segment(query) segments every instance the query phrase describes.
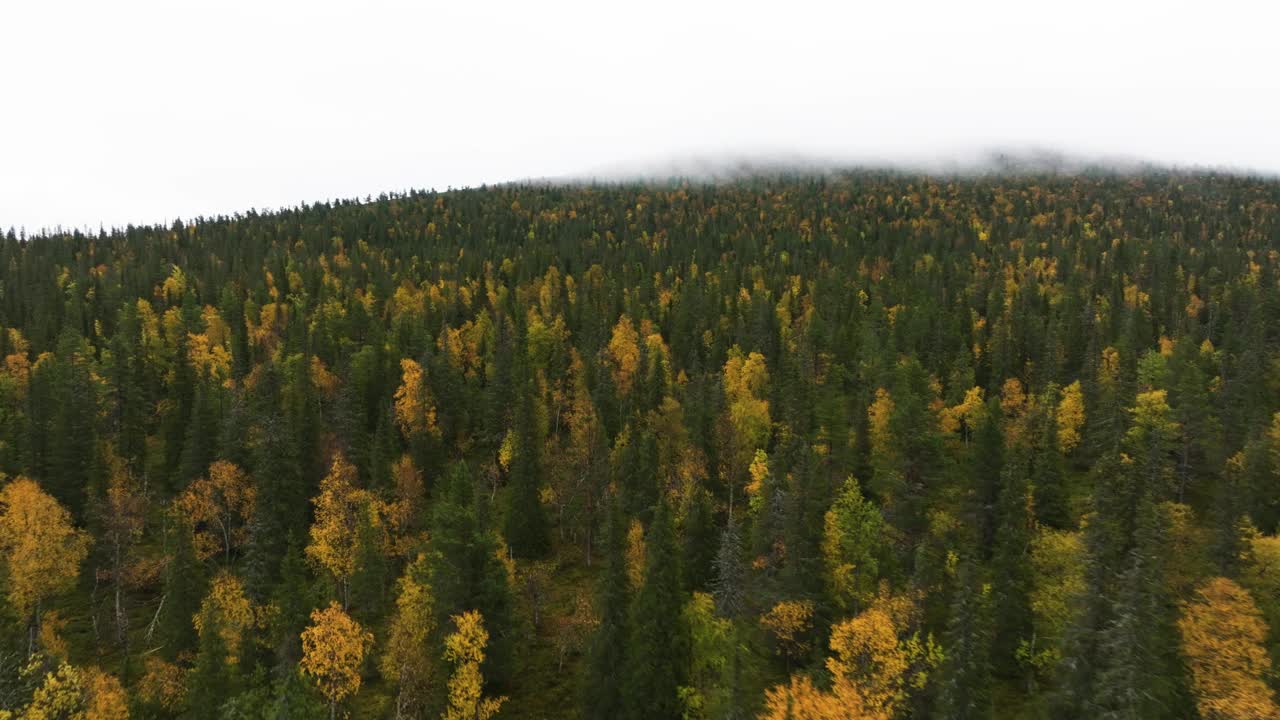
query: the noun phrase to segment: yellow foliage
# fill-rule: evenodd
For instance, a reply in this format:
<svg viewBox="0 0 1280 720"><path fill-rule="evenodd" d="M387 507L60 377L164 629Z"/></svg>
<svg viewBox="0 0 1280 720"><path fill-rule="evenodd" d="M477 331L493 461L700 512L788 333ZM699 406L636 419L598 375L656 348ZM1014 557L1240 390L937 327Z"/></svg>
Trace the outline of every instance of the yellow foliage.
<svg viewBox="0 0 1280 720"><path fill-rule="evenodd" d="M1129 284L1124 287L1124 301L1127 307L1132 308L1140 308L1149 305L1149 294L1139 289L1136 284Z"/></svg>
<svg viewBox="0 0 1280 720"><path fill-rule="evenodd" d="M84 720L126 720L129 716L127 696L119 679L96 668L89 668L84 674L86 705Z"/></svg>
<svg viewBox="0 0 1280 720"><path fill-rule="evenodd" d="M314 679L323 696L333 705L358 691L362 681L360 669L366 655L373 645L373 636L339 607L335 601L326 608L314 610L311 614L311 624L301 634L303 656L299 664L300 671Z"/></svg>
<svg viewBox="0 0 1280 720"><path fill-rule="evenodd" d="M1085 411L1084 400L1080 382L1077 380L1064 388L1056 410L1056 433L1059 449L1064 453L1068 453L1078 446L1081 439L1081 430L1085 421Z"/></svg>
<svg viewBox="0 0 1280 720"><path fill-rule="evenodd" d="M202 602L200 613L193 618L196 630L201 635L210 631L217 633L228 653L226 660L227 664L237 664L241 645L245 632L253 628L256 619L253 606L245 593L243 584L236 576L224 571L213 580L209 593Z"/></svg>
<svg viewBox="0 0 1280 720"><path fill-rule="evenodd" d="M864 691L869 705L890 714L900 692L910 663L906 653L899 645L897 630L891 617L882 609L873 607L853 618L833 627L830 642L834 655L827 660L827 667L833 676L854 679Z"/></svg>
<svg viewBox="0 0 1280 720"><path fill-rule="evenodd" d="M736 346L730 352L724 367L723 385L727 403L727 417L733 432L735 447L732 460L738 473L750 463L755 451L767 444L771 430L769 403L765 396L769 378L764 357L756 351L744 356Z"/></svg>
<svg viewBox="0 0 1280 720"><path fill-rule="evenodd" d="M783 655L795 658L803 657L810 649L807 636L812 628L814 605L811 601L781 601L760 618L760 624L774 637Z"/></svg>
<svg viewBox="0 0 1280 720"><path fill-rule="evenodd" d="M184 701L187 691L185 673L182 668L155 655L148 655L144 662L144 673L138 684L137 694L144 702L154 705L167 712L174 712Z"/></svg>
<svg viewBox="0 0 1280 720"><path fill-rule="evenodd" d="M397 319L404 315L421 317L426 311L426 293L406 279L395 291L389 303L389 308L393 317Z"/></svg>
<svg viewBox="0 0 1280 720"><path fill-rule="evenodd" d="M51 496L43 492L35 481L20 476L0 489L0 551L3 555L7 572L7 595L10 602L22 616L32 615L42 601L74 587L81 563L87 555L91 540L90 535L72 526L70 513Z"/></svg>
<svg viewBox="0 0 1280 720"><path fill-rule="evenodd" d="M633 519L629 526L626 539L626 566L628 581L632 590L636 591L643 585L645 573L646 556L647 551L643 526L638 519Z"/></svg>
<svg viewBox="0 0 1280 720"><path fill-rule="evenodd" d="M3 369L4 375L12 379L19 399L25 398L26 392L30 379L31 363L29 356L30 345L19 330L11 328L7 331L10 348L12 352L4 357Z"/></svg>
<svg viewBox="0 0 1280 720"><path fill-rule="evenodd" d="M1119 379L1120 365L1120 358L1119 351L1115 348L1110 346L1102 350L1101 357L1101 362L1098 369L1098 379L1101 384L1110 386L1115 384Z"/></svg>
<svg viewBox="0 0 1280 720"><path fill-rule="evenodd" d="M908 689L921 687L926 681L929 670L940 662L941 652L928 637L923 641L915 634L907 636L907 631L917 613L915 605L908 597L891 595L882 589L882 593L871 607L853 618L837 624L831 630L830 647L833 653L826 661L827 670L838 680L847 681L856 687L868 712L892 716L906 696Z"/></svg>
<svg viewBox="0 0 1280 720"><path fill-rule="evenodd" d="M40 624L38 641L40 646L45 653L65 662L68 658L68 650L66 641L62 636L62 632L66 625L66 621L57 610L51 610L44 614Z"/></svg>
<svg viewBox="0 0 1280 720"><path fill-rule="evenodd" d="M366 520L375 527L381 527L382 506L368 490L357 488L358 470L339 452L334 459L329 472L321 481L320 494L312 501L315 507L315 519L309 531L310 540L305 552L308 557L333 575L342 586L345 598L348 580L355 573L359 546L359 531L362 520Z"/></svg>
<svg viewBox="0 0 1280 720"><path fill-rule="evenodd" d="M825 663L832 677L832 689L828 693L816 688L807 676L793 674L789 684L776 686L766 691L762 720L889 720L897 712L908 688L921 687L928 669L939 662L940 653L931 641L921 643L916 636L900 639L915 612L914 604L905 597L882 594L872 607L852 619L839 623L832 628L830 646L833 653Z"/></svg>
<svg viewBox="0 0 1280 720"><path fill-rule="evenodd" d="M1191 293L1187 304L1185 308L1186 317L1197 320L1207 305L1203 301L1196 293Z"/></svg>
<svg viewBox="0 0 1280 720"><path fill-rule="evenodd" d="M1135 405L1129 411L1133 417L1133 426L1126 432L1126 439L1137 447L1145 447L1148 442L1147 438L1162 438L1169 440L1176 436L1179 426L1172 416L1172 411L1167 400L1167 392L1163 390L1153 390L1137 394Z"/></svg>
<svg viewBox="0 0 1280 720"><path fill-rule="evenodd" d="M1021 381L1016 378L1007 378L1003 384L1001 392L1000 407L1007 417L1013 418L1018 416L1025 410L1028 400Z"/></svg>
<svg viewBox="0 0 1280 720"><path fill-rule="evenodd" d="M230 377L231 354L223 343L218 341L209 332L201 333L193 333L187 332L187 341L188 361L199 374L215 382L223 382Z"/></svg>
<svg viewBox="0 0 1280 720"><path fill-rule="evenodd" d="M246 313L246 326L250 337L256 345L262 349L269 355L274 354L287 327L289 320L289 305L273 301L262 306L256 320Z"/></svg>
<svg viewBox="0 0 1280 720"><path fill-rule="evenodd" d="M387 647L379 662L379 668L383 677L399 687L398 711L403 713L422 702L432 667L426 648L435 629L434 602L430 586L416 579L426 574L427 561L425 555L419 555L399 581L399 592L396 602L396 612L392 619L387 639Z"/></svg>
<svg viewBox="0 0 1280 720"><path fill-rule="evenodd" d="M755 498L763 488L763 485L769 474L768 456L763 450L757 449L749 468L749 475L751 480L745 488L749 496Z"/></svg>
<svg viewBox="0 0 1280 720"><path fill-rule="evenodd" d="M409 455L405 453L392 466L391 470L395 501L385 505L384 511L391 528L395 534L393 551L399 555L408 551L413 541L412 532L415 526L415 519L419 517L425 500L425 489L422 473L417 469Z"/></svg>
<svg viewBox="0 0 1280 720"><path fill-rule="evenodd" d="M207 559L222 551L229 561L232 548L243 544L248 538L247 524L252 517L256 500L256 491L251 478L233 463L219 459L210 465L207 475L194 481L176 501L178 507L191 522L194 528L194 544L200 559Z"/></svg>
<svg viewBox="0 0 1280 720"><path fill-rule="evenodd" d="M869 428L868 433L873 453L884 454L892 447L892 438L890 425L895 406L890 392L884 388L877 388L874 399L868 409Z"/></svg>
<svg viewBox="0 0 1280 720"><path fill-rule="evenodd" d="M605 352L610 363L613 380L618 394L625 397L630 394L639 365L640 355L639 336L629 316L623 313L613 330Z"/></svg>
<svg viewBox="0 0 1280 720"><path fill-rule="evenodd" d="M940 414L940 424L942 432L950 434L959 432L962 426L971 430L975 427L984 410L984 389L974 386L967 391L962 402L950 408L944 408Z"/></svg>
<svg viewBox="0 0 1280 720"><path fill-rule="evenodd" d="M32 694L30 703L16 714L0 710L0 718L19 720L127 720L129 716L126 696L120 681L96 668L79 669L62 661L53 671L47 672ZM38 658L34 658L30 664L20 672L29 677L42 667Z"/></svg>
<svg viewBox="0 0 1280 720"><path fill-rule="evenodd" d="M813 685L809 676L796 674L791 677L789 684L776 686L766 690L763 710L758 716L760 720L889 720L890 714L869 708L855 685L844 679L837 679L831 692L824 692Z"/></svg>
<svg viewBox="0 0 1280 720"><path fill-rule="evenodd" d="M452 617L457 631L447 637L445 643L445 658L456 666L448 683L449 697L444 720L487 720L496 714L506 701L506 697L489 698L483 697L483 678L480 670L489 636L483 625L483 618L478 611L470 611Z"/></svg>
<svg viewBox="0 0 1280 720"><path fill-rule="evenodd" d="M407 438L423 433L437 433L436 420L436 409L426 383L425 372L419 363L407 358L401 360L402 380L394 395L394 406L397 425Z"/></svg>
<svg viewBox="0 0 1280 720"><path fill-rule="evenodd" d="M1075 604L1086 590L1085 571L1086 550L1082 533L1078 531L1055 530L1047 527L1040 529L1032 539L1031 550L1034 584L1029 597L1035 628L1034 644L1025 641L1018 651L1019 657L1036 669L1046 673L1052 672L1059 659L1063 634L1073 615Z"/></svg>
<svg viewBox="0 0 1280 720"><path fill-rule="evenodd" d="M321 359L312 355L310 367L310 380L324 398L330 400L335 399L340 382L337 376L329 370Z"/></svg>
<svg viewBox="0 0 1280 720"><path fill-rule="evenodd" d="M180 301L186 291L188 284L186 276L178 266L174 265L169 276L163 281L159 294L167 301L172 303Z"/></svg>
<svg viewBox="0 0 1280 720"><path fill-rule="evenodd" d="M1257 598L1280 598L1280 536L1255 534L1251 540L1248 554L1248 561L1241 578Z"/></svg>
<svg viewBox="0 0 1280 720"><path fill-rule="evenodd" d="M1185 606L1178 622L1200 716L1206 720L1273 720L1280 717L1280 710L1265 680L1271 669L1265 645L1267 627L1248 592L1227 578L1216 577L1208 580L1197 590L1196 597Z"/></svg>
<svg viewBox="0 0 1280 720"><path fill-rule="evenodd" d="M509 471L513 459L515 459L517 447L517 440L515 432L509 429L504 436L499 448L498 455L498 462L501 468L505 471Z"/></svg>

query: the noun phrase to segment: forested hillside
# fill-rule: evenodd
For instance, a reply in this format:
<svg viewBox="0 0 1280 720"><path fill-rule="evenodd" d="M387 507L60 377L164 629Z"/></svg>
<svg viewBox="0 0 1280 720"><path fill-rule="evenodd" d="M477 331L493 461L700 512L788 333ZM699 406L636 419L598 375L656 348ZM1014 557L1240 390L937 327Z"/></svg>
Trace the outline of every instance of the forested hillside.
<svg viewBox="0 0 1280 720"><path fill-rule="evenodd" d="M423 193L92 234L4 235L0 250L0 718L31 720L358 718L816 719L835 718L1280 718L1280 181L1200 174L940 178L854 172L817 178L779 176L712 185L515 186Z"/></svg>

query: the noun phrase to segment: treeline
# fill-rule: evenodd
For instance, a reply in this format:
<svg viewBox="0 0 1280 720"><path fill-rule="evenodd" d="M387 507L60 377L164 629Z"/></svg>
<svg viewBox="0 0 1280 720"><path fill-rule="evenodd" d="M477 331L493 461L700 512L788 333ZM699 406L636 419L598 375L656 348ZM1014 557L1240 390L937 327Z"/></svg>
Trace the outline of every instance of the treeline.
<svg viewBox="0 0 1280 720"><path fill-rule="evenodd" d="M1202 174L953 178L853 173L823 178L771 177L720 185L514 186L404 195L89 234L4 235L0 242L0 717L19 718L541 718L1280 718L1280 181Z"/></svg>

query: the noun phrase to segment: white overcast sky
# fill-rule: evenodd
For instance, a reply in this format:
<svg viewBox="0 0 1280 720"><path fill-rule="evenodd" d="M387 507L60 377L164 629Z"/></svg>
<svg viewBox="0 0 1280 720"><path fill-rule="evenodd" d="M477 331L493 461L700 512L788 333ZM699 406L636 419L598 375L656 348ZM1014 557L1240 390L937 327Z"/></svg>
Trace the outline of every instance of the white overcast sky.
<svg viewBox="0 0 1280 720"><path fill-rule="evenodd" d="M91 226L154 222L396 190L685 166L691 161L761 157L936 163L971 157L988 148L1046 148L1089 157L1114 156L1174 164L1280 171L1280 16L1267 0L1128 2L1124 0L840 2L567 1L485 2L198 0L0 0L0 227Z"/></svg>

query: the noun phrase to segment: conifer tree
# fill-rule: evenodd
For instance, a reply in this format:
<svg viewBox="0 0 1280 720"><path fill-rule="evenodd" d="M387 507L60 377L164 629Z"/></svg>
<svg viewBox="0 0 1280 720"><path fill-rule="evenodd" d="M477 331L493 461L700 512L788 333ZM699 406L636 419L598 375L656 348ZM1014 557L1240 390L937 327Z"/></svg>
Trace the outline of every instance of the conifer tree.
<svg viewBox="0 0 1280 720"><path fill-rule="evenodd" d="M200 605L205 593L205 571L197 556L193 541L192 530L186 519L174 512L166 519L164 541L168 552L162 577L163 591L157 612L160 623L162 652L166 658L175 659L182 653L193 648L197 638L192 618L199 612Z"/></svg>
<svg viewBox="0 0 1280 720"><path fill-rule="evenodd" d="M488 524L488 513L483 496L478 496L473 487L474 480L467 465L461 461L450 468L447 491L435 503L430 531L432 556L429 577L436 599L437 625L442 627L452 615L474 608L483 615L490 635L483 671L488 681L500 687L506 683L514 670L512 666L513 620L512 600L507 571L499 556L501 546L495 533Z"/></svg>
<svg viewBox="0 0 1280 720"><path fill-rule="evenodd" d="M645 579L631 607L623 697L623 718L675 720L683 716L678 690L685 681L688 649L684 631L679 618L683 606L678 557L670 512L664 501L660 501L648 534Z"/></svg>
<svg viewBox="0 0 1280 720"><path fill-rule="evenodd" d="M592 638L586 661L585 679L582 688L582 715L588 720L620 717L623 712L623 693L624 671L627 667L629 594L626 561L624 554L625 534L625 523L616 499L611 497L604 535L604 565L598 582L596 603L599 617L599 624Z"/></svg>
<svg viewBox="0 0 1280 720"><path fill-rule="evenodd" d="M1002 484L996 515L998 524L992 561L993 606L995 617L999 618L992 641L994 670L1005 677L1014 677L1018 673L1017 650L1022 641L1031 635L1032 621L1029 595L1032 582L1030 560L1031 543L1035 528L1035 520L1027 474L1030 466L1030 448L1016 447L1002 474Z"/></svg>
<svg viewBox="0 0 1280 720"><path fill-rule="evenodd" d="M992 717L990 645L993 620L991 616L988 587L979 581L976 567L967 561L960 571L961 577L958 591L953 602L944 640L945 659L941 668L940 689L937 699L936 717L951 720L973 720Z"/></svg>
<svg viewBox="0 0 1280 720"><path fill-rule="evenodd" d="M543 557L550 548L549 526L540 496L542 476L541 450L542 442L537 433L534 405L533 387L530 383L522 386L515 416L516 451L511 463L510 484L504 531L504 535L513 555L526 559Z"/></svg>

